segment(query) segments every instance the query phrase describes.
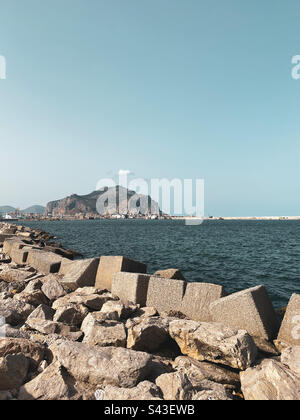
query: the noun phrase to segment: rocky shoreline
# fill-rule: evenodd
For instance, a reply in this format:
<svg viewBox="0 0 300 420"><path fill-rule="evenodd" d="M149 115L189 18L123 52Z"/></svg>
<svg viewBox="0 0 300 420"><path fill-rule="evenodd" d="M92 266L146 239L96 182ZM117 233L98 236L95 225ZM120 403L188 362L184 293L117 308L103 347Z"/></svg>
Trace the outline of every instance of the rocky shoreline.
<svg viewBox="0 0 300 420"><path fill-rule="evenodd" d="M287 308L279 313L275 312L265 288L261 285L229 296L221 285L201 283L187 283L178 269L165 270L149 275L145 264L119 256L84 259L74 251L67 250L50 235L40 230L0 222L0 400L169 400L177 401L206 400L300 400L300 294L293 294Z"/></svg>

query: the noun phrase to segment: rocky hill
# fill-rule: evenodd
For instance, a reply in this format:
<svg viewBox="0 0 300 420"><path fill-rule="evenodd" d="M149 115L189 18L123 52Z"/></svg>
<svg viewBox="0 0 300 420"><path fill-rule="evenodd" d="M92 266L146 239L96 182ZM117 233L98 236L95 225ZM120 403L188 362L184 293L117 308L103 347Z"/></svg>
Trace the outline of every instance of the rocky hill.
<svg viewBox="0 0 300 420"><path fill-rule="evenodd" d="M105 214L109 215L116 214L149 214L160 215L161 213L158 204L148 196L142 195L135 192L119 186L111 188L106 188L103 190L93 192L87 195L82 196L75 194L59 200L53 201L48 203L46 209L46 213L55 216L60 216L64 215L73 216L77 214L98 214L97 209L97 201L101 196L101 201L105 206ZM117 212L114 204L117 201ZM117 200L114 199L114 195L116 195Z"/></svg>

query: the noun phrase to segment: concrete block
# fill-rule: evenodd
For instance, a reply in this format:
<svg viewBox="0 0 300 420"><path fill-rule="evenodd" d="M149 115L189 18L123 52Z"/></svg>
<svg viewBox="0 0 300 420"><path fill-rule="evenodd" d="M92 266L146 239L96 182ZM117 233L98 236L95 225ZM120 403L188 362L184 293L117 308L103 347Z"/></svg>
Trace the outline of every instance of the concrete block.
<svg viewBox="0 0 300 420"><path fill-rule="evenodd" d="M186 289L181 308L181 312L191 319L196 321L205 322L212 322L212 317L210 311L210 304L223 297L227 295L223 287L218 285L205 283L188 283Z"/></svg>
<svg viewBox="0 0 300 420"><path fill-rule="evenodd" d="M5 241L7 241L9 239L16 238L16 235L10 234L0 234L0 244L3 244L4 246Z"/></svg>
<svg viewBox="0 0 300 420"><path fill-rule="evenodd" d="M60 256L53 253L33 249L28 252L27 264L32 267L36 269L38 272L43 274L56 273L59 271L62 259Z"/></svg>
<svg viewBox="0 0 300 420"><path fill-rule="evenodd" d="M102 256L100 261L96 278L95 287L99 289L106 289L111 291L112 285L113 277L116 273L121 272L141 273L142 274L146 273L147 269L146 265L142 263L132 260L122 256Z"/></svg>
<svg viewBox="0 0 300 420"><path fill-rule="evenodd" d="M17 264L22 265L26 264L27 259L29 250L23 247L24 248L21 248L13 247L10 254L12 261Z"/></svg>
<svg viewBox="0 0 300 420"><path fill-rule="evenodd" d="M59 271L59 275L60 274L64 273L60 283L69 290L75 290L79 288L86 287L93 287L95 283L97 271L99 263L99 258L95 258L93 259L88 259L72 261L66 260L70 263L66 263L63 259L63 268Z"/></svg>
<svg viewBox="0 0 300 420"><path fill-rule="evenodd" d="M121 272L114 274L112 285L112 293L120 298L118 299L125 301L129 301L135 304L139 304L143 307L146 306L148 288L150 277L150 275L144 274Z"/></svg>
<svg viewBox="0 0 300 420"><path fill-rule="evenodd" d="M258 286L228 296L220 299L210 305L210 310L213 321L222 323L233 329L240 330L246 330L252 336L264 338L268 340L274 339L278 331L279 321L269 297L264 286Z"/></svg>
<svg viewBox="0 0 300 420"><path fill-rule="evenodd" d="M292 346L300 346L300 294L293 294L290 300L282 323L277 340L288 344Z"/></svg>
<svg viewBox="0 0 300 420"><path fill-rule="evenodd" d="M159 270L154 273L154 276L157 276L165 278L181 280L185 280L184 276L183 275L180 270L170 268L172 269Z"/></svg>
<svg viewBox="0 0 300 420"><path fill-rule="evenodd" d="M20 240L21 239L17 239L14 237L12 238L8 238L4 241L3 246L3 253L9 256L10 256L12 248L21 249L24 245L25 247L25 243ZM1 243L1 239L0 241Z"/></svg>
<svg viewBox="0 0 300 420"><path fill-rule="evenodd" d="M149 282L146 306L149 307L153 307L160 313L166 311L180 311L182 306L182 300L185 292L186 286L186 282L181 280L167 279L154 276L151 276Z"/></svg>

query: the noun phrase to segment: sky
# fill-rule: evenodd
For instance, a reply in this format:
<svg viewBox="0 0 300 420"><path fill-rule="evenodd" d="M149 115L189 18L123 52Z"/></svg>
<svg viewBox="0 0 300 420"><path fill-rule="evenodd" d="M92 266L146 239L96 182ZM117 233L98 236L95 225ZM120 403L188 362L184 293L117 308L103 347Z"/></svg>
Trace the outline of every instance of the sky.
<svg viewBox="0 0 300 420"><path fill-rule="evenodd" d="M300 0L112 0L0 0L0 55L6 59L6 80L0 80L0 165L1 171L0 204L24 208L34 204L43 204L75 193L86 194L94 190L100 179L115 176L120 169L130 171L138 178L205 179L205 207L207 215L230 216L300 215L299 172L300 142L300 80L292 78L292 57L300 54Z"/></svg>

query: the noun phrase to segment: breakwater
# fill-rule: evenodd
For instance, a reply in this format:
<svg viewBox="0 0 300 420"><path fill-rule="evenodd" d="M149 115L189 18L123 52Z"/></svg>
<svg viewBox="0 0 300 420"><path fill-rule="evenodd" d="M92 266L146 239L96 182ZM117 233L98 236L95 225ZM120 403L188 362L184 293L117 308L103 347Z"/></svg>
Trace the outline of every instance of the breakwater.
<svg viewBox="0 0 300 420"><path fill-rule="evenodd" d="M98 395L107 400L213 400L300 399L299 335L300 296L293 293L286 309L276 314L265 286L259 285L229 295L221 284L209 283L188 283L178 268L158 271L150 275L145 263L121 256L103 256L75 259L77 254L58 243L48 233L28 227L0 224L0 314L2 318L0 346L0 399L89 400Z"/></svg>

